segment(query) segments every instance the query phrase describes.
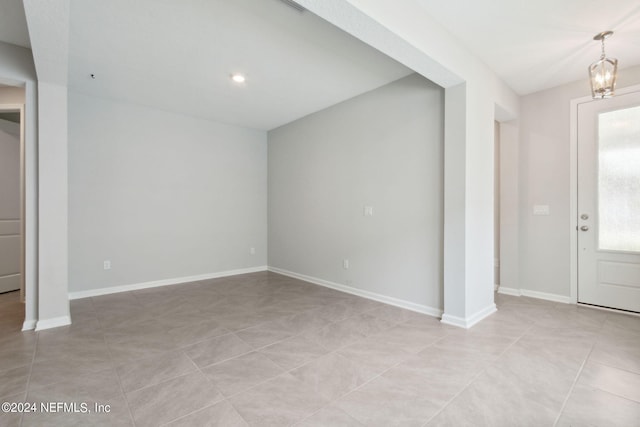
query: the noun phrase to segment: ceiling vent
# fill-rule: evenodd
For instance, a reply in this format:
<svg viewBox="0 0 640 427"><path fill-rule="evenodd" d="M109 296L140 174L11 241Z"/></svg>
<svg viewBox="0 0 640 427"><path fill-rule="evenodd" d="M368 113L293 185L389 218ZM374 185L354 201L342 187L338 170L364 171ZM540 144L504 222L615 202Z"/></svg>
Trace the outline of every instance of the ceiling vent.
<svg viewBox="0 0 640 427"><path fill-rule="evenodd" d="M283 3L299 11L299 12L303 12L307 10L304 7L292 0L279 0Z"/></svg>

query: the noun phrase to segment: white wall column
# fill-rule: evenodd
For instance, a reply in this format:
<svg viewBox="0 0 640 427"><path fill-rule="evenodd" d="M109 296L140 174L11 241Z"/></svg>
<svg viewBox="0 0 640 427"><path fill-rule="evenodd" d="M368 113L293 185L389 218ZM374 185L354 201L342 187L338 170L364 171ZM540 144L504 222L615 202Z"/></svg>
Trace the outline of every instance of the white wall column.
<svg viewBox="0 0 640 427"><path fill-rule="evenodd" d="M446 89L445 94L444 188L444 313L442 317L442 322L459 326L465 326L467 293L466 290L466 252L465 248L466 230L466 130L466 83Z"/></svg>
<svg viewBox="0 0 640 427"><path fill-rule="evenodd" d="M68 125L67 90L69 43L69 20L70 0L43 1L37 0L23 0L38 83L38 286L38 317L35 330L50 328L70 324L68 293L68 198L67 139ZM27 215L29 207L29 188L27 188ZM31 159L27 157L27 168Z"/></svg>
<svg viewBox="0 0 640 427"><path fill-rule="evenodd" d="M445 89L445 144L444 221L444 311L442 322L467 329L497 310L493 300L493 229L494 221L493 186L494 170L493 153L494 143L493 132L494 126L493 109L482 105L486 100L479 89L471 90L468 83Z"/></svg>
<svg viewBox="0 0 640 427"><path fill-rule="evenodd" d="M68 299L68 226L67 131L67 90L66 86L40 82L38 86L39 96L38 112L39 120L39 295L39 312L37 330L66 325L71 323Z"/></svg>

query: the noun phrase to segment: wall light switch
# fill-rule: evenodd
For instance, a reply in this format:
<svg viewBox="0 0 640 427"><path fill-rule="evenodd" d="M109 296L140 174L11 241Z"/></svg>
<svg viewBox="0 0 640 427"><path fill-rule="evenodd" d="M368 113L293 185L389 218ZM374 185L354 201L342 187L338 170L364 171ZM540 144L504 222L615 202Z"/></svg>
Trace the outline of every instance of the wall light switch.
<svg viewBox="0 0 640 427"><path fill-rule="evenodd" d="M550 215L550 210L548 205L534 205L533 208L533 215Z"/></svg>
<svg viewBox="0 0 640 427"><path fill-rule="evenodd" d="M364 216L373 216L373 207L371 206L364 206Z"/></svg>
<svg viewBox="0 0 640 427"><path fill-rule="evenodd" d="M110 260L106 260L103 262L103 266L104 270L108 270L111 269L111 262Z"/></svg>
<svg viewBox="0 0 640 427"><path fill-rule="evenodd" d="M250 248L250 253L251 255L255 255L256 251L257 250L253 247Z"/></svg>
<svg viewBox="0 0 640 427"><path fill-rule="evenodd" d="M344 259L343 262L343 268L345 269L349 269L349 261L348 259Z"/></svg>

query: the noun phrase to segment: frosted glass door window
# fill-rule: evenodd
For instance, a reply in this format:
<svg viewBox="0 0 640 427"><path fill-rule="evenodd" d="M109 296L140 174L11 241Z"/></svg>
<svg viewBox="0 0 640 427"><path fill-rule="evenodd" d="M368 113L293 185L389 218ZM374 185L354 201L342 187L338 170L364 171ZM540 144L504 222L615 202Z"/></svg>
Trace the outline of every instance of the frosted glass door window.
<svg viewBox="0 0 640 427"><path fill-rule="evenodd" d="M599 114L598 127L598 233L599 249L604 250L640 252L640 107L633 107Z"/></svg>

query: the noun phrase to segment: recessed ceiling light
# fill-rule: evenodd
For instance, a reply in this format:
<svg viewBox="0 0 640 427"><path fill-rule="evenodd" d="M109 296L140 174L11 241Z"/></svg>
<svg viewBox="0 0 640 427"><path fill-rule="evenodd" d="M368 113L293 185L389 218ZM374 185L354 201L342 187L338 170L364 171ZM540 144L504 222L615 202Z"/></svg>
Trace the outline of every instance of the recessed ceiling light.
<svg viewBox="0 0 640 427"><path fill-rule="evenodd" d="M244 83L246 80L245 76L241 74L237 73L231 75L231 79L235 82L238 83Z"/></svg>

